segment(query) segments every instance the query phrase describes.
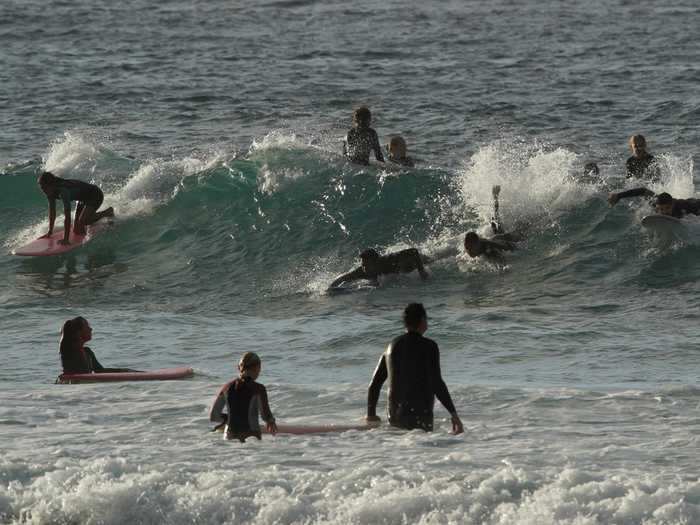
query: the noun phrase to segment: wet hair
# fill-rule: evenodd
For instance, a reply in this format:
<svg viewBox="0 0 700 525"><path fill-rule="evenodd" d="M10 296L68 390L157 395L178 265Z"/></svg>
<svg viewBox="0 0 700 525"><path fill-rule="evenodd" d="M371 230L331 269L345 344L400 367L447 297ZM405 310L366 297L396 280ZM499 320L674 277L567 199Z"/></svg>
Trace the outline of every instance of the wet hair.
<svg viewBox="0 0 700 525"><path fill-rule="evenodd" d="M420 325L421 321L427 318L427 314L425 309L421 303L411 303L404 309L403 316L403 321L406 328L412 329L416 329Z"/></svg>
<svg viewBox="0 0 700 525"><path fill-rule="evenodd" d="M370 248L365 250L360 253L360 257L362 260L371 259L376 259L380 257L379 253L374 249Z"/></svg>
<svg viewBox="0 0 700 525"><path fill-rule="evenodd" d="M402 159L406 157L407 152L407 148L406 143L403 137L397 135L391 138L388 148L390 155L395 158ZM393 153L396 152L396 154Z"/></svg>
<svg viewBox="0 0 700 525"><path fill-rule="evenodd" d="M629 142L630 147L634 146L636 144L642 148L646 148L646 140L644 136L640 134L637 134L630 137Z"/></svg>
<svg viewBox="0 0 700 525"><path fill-rule="evenodd" d="M371 120L371 113L368 107L362 106L354 110L353 117L353 122L357 125L361 127L369 127Z"/></svg>
<svg viewBox="0 0 700 525"><path fill-rule="evenodd" d="M464 245L471 244L480 240L479 236L476 232L472 231L471 231L465 234L464 242Z"/></svg>
<svg viewBox="0 0 700 525"><path fill-rule="evenodd" d="M600 171L598 166L596 162L587 162L584 166L584 174L587 175L599 175Z"/></svg>
<svg viewBox="0 0 700 525"><path fill-rule="evenodd" d="M669 193L663 192L665 193L662 193L657 196L655 204L658 205L664 205L673 204L673 198Z"/></svg>
<svg viewBox="0 0 700 525"><path fill-rule="evenodd" d="M244 376L246 371L250 370L252 368L261 364L261 359L256 353L252 352L246 352L239 361L238 368L242 376Z"/></svg>
<svg viewBox="0 0 700 525"><path fill-rule="evenodd" d="M43 171L39 177L37 181L40 185L54 184L62 179L56 176L52 173L47 171Z"/></svg>
<svg viewBox="0 0 700 525"><path fill-rule="evenodd" d="M61 332L60 350L61 354L76 350L80 347L80 333L87 322L85 318L79 316L72 319L65 321L62 327Z"/></svg>

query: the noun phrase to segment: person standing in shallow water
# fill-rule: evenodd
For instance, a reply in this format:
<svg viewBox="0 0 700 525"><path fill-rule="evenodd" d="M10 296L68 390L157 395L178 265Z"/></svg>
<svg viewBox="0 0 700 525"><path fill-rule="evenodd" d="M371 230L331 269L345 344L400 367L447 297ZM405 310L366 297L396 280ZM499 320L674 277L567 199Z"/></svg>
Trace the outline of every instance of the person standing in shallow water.
<svg viewBox="0 0 700 525"><path fill-rule="evenodd" d="M406 429L421 429L427 431L433 431L433 407L436 396L451 415L453 433L458 434L464 431L462 423L457 413L446 385L441 375L439 349L435 342L422 336L428 328L426 312L422 304L412 303L405 308L403 317L406 333L392 341L380 359L368 390L368 402L366 420L370 422L381 421L376 414L376 407L383 383L389 378L388 405L388 420L391 425Z"/></svg>
<svg viewBox="0 0 700 525"><path fill-rule="evenodd" d="M344 155L352 162L368 166L371 153L373 150L377 161L384 162L383 156L376 131L370 127L371 123L371 113L368 107L362 106L354 111L353 118L353 128L348 131L344 145Z"/></svg>
<svg viewBox="0 0 700 525"><path fill-rule="evenodd" d="M627 178L645 179L656 182L660 179L660 172L659 167L655 160L654 156L648 153L646 140L643 135L640 134L630 137L629 142L630 148L633 154L626 162Z"/></svg>

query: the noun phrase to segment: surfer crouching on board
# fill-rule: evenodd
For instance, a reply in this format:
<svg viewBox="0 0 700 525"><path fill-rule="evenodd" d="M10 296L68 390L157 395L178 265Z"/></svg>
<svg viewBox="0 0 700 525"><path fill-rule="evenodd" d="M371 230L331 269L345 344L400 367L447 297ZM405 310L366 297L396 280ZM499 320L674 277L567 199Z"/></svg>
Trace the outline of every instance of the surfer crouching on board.
<svg viewBox="0 0 700 525"><path fill-rule="evenodd" d="M505 263L503 251L512 251L516 249L516 243L524 240L524 235L517 233L505 233L501 224L499 212L499 202L498 198L501 190L500 186L496 185L492 189L492 193L494 201L494 215L491 221L491 228L494 234L493 238L487 239L483 238L473 231L468 232L465 236L464 241L464 248L466 253L472 258L483 256L490 260L501 264Z"/></svg>
<svg viewBox="0 0 700 525"><path fill-rule="evenodd" d="M256 381L261 371L261 361L258 355L252 352L246 352L238 363L239 377L223 386L216 398L210 412L210 421L221 424L225 424L225 439L237 439L243 443L251 435L261 440L261 430L259 424L260 415L266 423L266 430L273 435L277 432L277 426L269 406L266 388ZM227 407L227 412L222 411Z"/></svg>
<svg viewBox="0 0 700 525"><path fill-rule="evenodd" d="M41 189L48 199L49 203L49 232L42 237L50 237L53 233L56 214L56 198L63 201L65 219L64 224L64 238L57 242L68 246L71 227L71 201L77 201L73 231L77 235L85 235L87 226L92 224L105 217L114 217L114 209L110 207L100 212L97 211L102 204L104 197L99 187L79 180L64 179L45 171L38 177L38 183Z"/></svg>
<svg viewBox="0 0 700 525"><path fill-rule="evenodd" d="M64 375L65 374L100 373L119 372L136 372L138 371L126 368L106 368L101 365L90 348L84 344L92 339L92 329L87 320L81 316L64 322L61 332L62 336L60 343L60 356Z"/></svg>
<svg viewBox="0 0 700 525"><path fill-rule="evenodd" d="M646 188L642 187L616 193L609 193L608 201L612 207L621 199L640 196L649 198L650 203L658 214L670 216L680 219L687 214L700 215L700 199L674 199L670 194L665 192L657 195L652 191Z"/></svg>
<svg viewBox="0 0 700 525"><path fill-rule="evenodd" d="M446 385L441 375L439 349L435 342L422 336L428 328L426 311L421 303L411 303L404 309L403 317L406 333L392 341L380 359L368 390L368 400L366 420L370 422L381 421L376 414L376 407L383 383L389 378L388 403L388 420L391 425L406 429L421 429L427 431L433 431L433 409L435 396L451 414L452 429L455 434L463 433L463 425L457 413Z"/></svg>
<svg viewBox="0 0 700 525"><path fill-rule="evenodd" d="M352 271L342 275L337 278L331 283L329 288L335 288L343 283L359 280L370 280L373 285L378 285L378 276L388 274L408 273L417 270L423 280L428 279L428 274L424 267L423 259L419 251L414 248L407 249L385 255L380 255L375 249L367 249L360 253L361 266Z"/></svg>

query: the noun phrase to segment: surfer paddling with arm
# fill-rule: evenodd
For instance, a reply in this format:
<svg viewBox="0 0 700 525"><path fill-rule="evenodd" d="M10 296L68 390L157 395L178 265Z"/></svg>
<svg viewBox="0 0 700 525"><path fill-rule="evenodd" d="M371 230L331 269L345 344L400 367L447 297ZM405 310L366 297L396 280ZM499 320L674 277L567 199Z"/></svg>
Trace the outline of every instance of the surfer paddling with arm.
<svg viewBox="0 0 700 525"><path fill-rule="evenodd" d="M239 377L223 386L216 398L210 412L210 422L219 423L218 428L225 424L225 439L237 439L243 443L251 435L261 440L261 430L259 424L260 416L266 423L266 430L273 435L277 432L277 425L270 409L266 389L262 384L255 382L261 371L261 361L258 355L252 352L246 352L238 363Z"/></svg>
<svg viewBox="0 0 700 525"><path fill-rule="evenodd" d="M494 215L491 221L491 226L494 236L490 239L486 239L478 235L475 231L471 231L465 234L464 243L465 252L472 258L483 256L489 260L501 264L505 263L504 251L512 251L516 249L516 242L523 241L523 235L516 233L506 233L503 229L499 213L499 204L500 186L496 185L492 187L492 193L494 201Z"/></svg>
<svg viewBox="0 0 700 525"><path fill-rule="evenodd" d="M608 199L610 206L613 206L622 199L634 197L644 197L648 198L650 203L658 214L670 216L680 219L687 214L700 215L700 199L674 199L670 194L665 192L657 195L652 191L646 188L643 187L616 193L610 193Z"/></svg>
<svg viewBox="0 0 700 525"><path fill-rule="evenodd" d="M65 374L104 373L117 372L137 372L139 371L126 368L106 368L101 365L97 359L94 352L84 344L92 339L92 329L87 320L82 317L76 317L65 322L61 331L62 337L60 343L60 356L64 375Z"/></svg>
<svg viewBox="0 0 700 525"><path fill-rule="evenodd" d="M441 375L439 349L435 342L423 336L428 327L426 311L421 303L411 303L404 309L403 318L406 333L394 339L380 358L368 390L368 399L366 421L371 423L381 421L376 414L376 407L384 382L389 379L388 402L388 421L393 426L406 429L433 430L433 408L435 396L450 413L453 433L458 434L464 431L462 423L458 415L447 387Z"/></svg>
<svg viewBox="0 0 700 525"><path fill-rule="evenodd" d="M335 288L344 283L360 280L370 280L374 285L378 285L378 278L380 275L404 273L408 273L417 270L423 280L428 279L428 274L424 267L423 258L418 250L414 248L410 248L385 255L380 255L375 249L367 249L360 253L361 266L352 271L342 275L337 278L330 284L329 288Z"/></svg>
<svg viewBox="0 0 700 525"><path fill-rule="evenodd" d="M71 228L71 201L77 201L73 231L77 235L85 235L87 226L93 224L103 218L115 216L112 206L100 212L97 211L102 204L104 197L99 187L79 180L64 179L45 171L38 177L38 183L42 191L46 196L49 202L49 231L43 238L50 237L53 233L56 214L56 199L63 200L64 214L64 238L58 241L59 244L68 245Z"/></svg>

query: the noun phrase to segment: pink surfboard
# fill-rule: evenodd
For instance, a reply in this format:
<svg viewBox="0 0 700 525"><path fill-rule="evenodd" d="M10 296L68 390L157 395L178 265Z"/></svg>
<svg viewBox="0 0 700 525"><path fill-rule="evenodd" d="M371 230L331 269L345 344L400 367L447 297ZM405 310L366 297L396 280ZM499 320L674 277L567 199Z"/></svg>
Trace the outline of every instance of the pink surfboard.
<svg viewBox="0 0 700 525"><path fill-rule="evenodd" d="M85 383L108 382L133 381L160 380L175 380L188 378L194 375L193 369L189 367L181 367L177 368L163 369L153 371L143 372L118 372L96 373L70 374L61 374L55 383L62 384L74 384Z"/></svg>
<svg viewBox="0 0 700 525"><path fill-rule="evenodd" d="M99 222L87 227L87 235L77 235L71 231L69 238L70 245L59 244L58 240L62 240L64 236L64 232L63 228L56 229L50 237L37 239L12 251L13 255L22 256L49 256L62 254L84 245L98 234L106 229L110 223L103 222Z"/></svg>
<svg viewBox="0 0 700 525"><path fill-rule="evenodd" d="M289 425L279 424L277 431L278 434L287 434L300 435L326 433L340 433L353 430L361 431L370 430L373 428L377 428L376 426L362 425L337 425L333 424L321 425ZM263 426L262 430L264 434L267 433Z"/></svg>

